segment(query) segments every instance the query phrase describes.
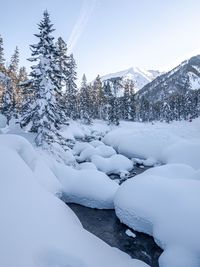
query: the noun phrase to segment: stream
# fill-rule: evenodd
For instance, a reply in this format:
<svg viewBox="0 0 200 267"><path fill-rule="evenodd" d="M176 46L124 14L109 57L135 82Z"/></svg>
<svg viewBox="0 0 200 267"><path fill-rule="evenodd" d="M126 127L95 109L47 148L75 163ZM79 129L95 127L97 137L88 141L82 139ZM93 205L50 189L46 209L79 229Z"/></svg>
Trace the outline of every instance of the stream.
<svg viewBox="0 0 200 267"><path fill-rule="evenodd" d="M151 236L131 230L137 236L134 238L129 236L125 233L128 227L120 222L116 215L114 210L108 210L94 209L71 203L66 204L73 210L78 217L82 224L85 229L98 237L111 246L119 249L130 255L132 258L141 260L148 264L152 267L159 267L158 260L159 257L162 252L162 248L158 247ZM138 174L144 171L146 168L142 169L138 167L133 170ZM111 179L117 179L117 177L112 176Z"/></svg>

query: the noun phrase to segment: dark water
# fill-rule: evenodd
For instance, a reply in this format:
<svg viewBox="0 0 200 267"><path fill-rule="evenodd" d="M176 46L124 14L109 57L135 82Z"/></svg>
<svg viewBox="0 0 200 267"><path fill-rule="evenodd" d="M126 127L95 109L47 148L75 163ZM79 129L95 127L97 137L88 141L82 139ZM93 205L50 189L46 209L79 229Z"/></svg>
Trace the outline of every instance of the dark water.
<svg viewBox="0 0 200 267"><path fill-rule="evenodd" d="M130 255L133 258L141 260L153 267L158 267L158 258L162 252L162 251L155 243L152 237L148 236L148 235L131 230L133 232L137 235L135 238L130 237L125 234L125 231L128 229L127 226L121 223L116 216L114 210L103 210L87 208L77 204L67 204L75 213L79 218L84 228L98 237L104 241L112 247L116 247Z"/></svg>
<svg viewBox="0 0 200 267"><path fill-rule="evenodd" d="M152 267L158 267L158 259L161 253L162 253L162 249L157 246L152 237L148 235L131 230L132 232L136 234L135 238L130 237L125 234L125 232L128 228L127 226L121 223L115 214L115 210L107 210L93 209L89 208L76 204L67 204L75 213L79 218L84 228L98 237L104 241L112 247L116 247L130 255L133 258L141 260L147 263ZM146 169L136 166L132 173L133 176L142 172ZM111 179L120 179L116 175L111 177Z"/></svg>

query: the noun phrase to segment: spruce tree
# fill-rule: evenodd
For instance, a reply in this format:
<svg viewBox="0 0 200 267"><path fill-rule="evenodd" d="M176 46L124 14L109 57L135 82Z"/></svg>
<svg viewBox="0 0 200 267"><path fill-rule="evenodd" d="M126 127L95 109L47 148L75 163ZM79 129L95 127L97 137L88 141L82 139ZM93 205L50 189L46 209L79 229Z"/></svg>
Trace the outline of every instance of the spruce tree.
<svg viewBox="0 0 200 267"><path fill-rule="evenodd" d="M92 123L91 122L91 110L90 101L89 86L87 84L87 80L85 74L84 74L82 78L81 89L80 88L79 105L80 119L81 119L83 123L88 124Z"/></svg>
<svg viewBox="0 0 200 267"><path fill-rule="evenodd" d="M69 118L73 119L77 119L78 115L77 106L77 87L76 82L77 78L76 67L76 63L74 59L73 54L71 54L69 58L68 77L67 75L66 86L65 98L66 108L66 112Z"/></svg>
<svg viewBox="0 0 200 267"><path fill-rule="evenodd" d="M94 119L102 119L103 115L103 109L105 98L104 94L103 87L100 76L98 75L95 80L92 87L93 97L93 115Z"/></svg>
<svg viewBox="0 0 200 267"><path fill-rule="evenodd" d="M28 107L25 103L26 111L23 117L21 123L22 126L26 126L31 122L30 130L37 133L36 140L36 145L45 147L53 142L60 142L61 138L58 131L59 129L59 124L62 116L56 101L56 96L59 90L58 85L58 67L56 63L56 48L54 44L54 37L51 35L54 30L47 11L44 11L43 18L39 24L39 33L34 35L39 39L38 44L31 45L32 57L29 61L34 62L31 73L30 72L31 80L30 93L34 96L29 100Z"/></svg>
<svg viewBox="0 0 200 267"><path fill-rule="evenodd" d="M128 120L130 116L130 107L131 103L130 96L129 80L126 80L124 84L124 89L123 104L122 108L124 109L122 109L123 115L123 119Z"/></svg>
<svg viewBox="0 0 200 267"><path fill-rule="evenodd" d="M12 56L11 57L10 64L9 64L7 72L9 77L11 78L12 84L12 89L13 87L12 94L13 92L12 99L12 103L11 103L13 111L13 114L16 118L17 114L17 110L18 92L17 86L18 88L18 80L19 62L19 51L18 47L16 47Z"/></svg>
<svg viewBox="0 0 200 267"><path fill-rule="evenodd" d="M3 71L5 69L5 65L4 50L3 43L3 39L0 34L0 71Z"/></svg>
<svg viewBox="0 0 200 267"><path fill-rule="evenodd" d="M13 89L12 82L10 78L4 75L0 75L0 81L1 79L4 86L4 89L2 99L2 113L7 119L7 123L8 125L11 118L12 118L14 110L13 109Z"/></svg>
<svg viewBox="0 0 200 267"><path fill-rule="evenodd" d="M109 107L108 118L109 124L112 124L119 125L120 113L120 101L118 96L117 98L117 93L119 89L120 86L121 88L121 78L116 78L111 80L113 92L113 95L110 97L109 102Z"/></svg>
<svg viewBox="0 0 200 267"><path fill-rule="evenodd" d="M23 84L26 80L27 82L28 76L28 75L25 67L21 67L19 70L19 72L17 77L17 81L16 90L14 96L16 105L17 113L19 113L23 102L24 96L21 84Z"/></svg>
<svg viewBox="0 0 200 267"><path fill-rule="evenodd" d="M8 72L9 76L12 76L13 74L14 78L17 77L18 70L19 66L19 51L18 47L16 47L14 53L11 57L10 63L8 68Z"/></svg>

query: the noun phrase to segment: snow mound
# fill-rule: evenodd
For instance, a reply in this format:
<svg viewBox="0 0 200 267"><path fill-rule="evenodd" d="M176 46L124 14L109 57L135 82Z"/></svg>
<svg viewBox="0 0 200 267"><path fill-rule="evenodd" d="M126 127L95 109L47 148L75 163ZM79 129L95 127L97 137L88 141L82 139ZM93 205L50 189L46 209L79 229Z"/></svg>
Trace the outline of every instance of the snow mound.
<svg viewBox="0 0 200 267"><path fill-rule="evenodd" d="M73 154L76 155L80 155L80 154L84 149L89 148L93 148L93 146L86 142L78 142L74 145L73 150Z"/></svg>
<svg viewBox="0 0 200 267"><path fill-rule="evenodd" d="M133 162L124 156L119 154L115 154L117 155L114 155L109 158L104 158L100 156L96 155L92 156L92 163L94 163L98 170L103 172L107 174L119 174L124 172L125 171L129 171L133 169Z"/></svg>
<svg viewBox="0 0 200 267"><path fill-rule="evenodd" d="M76 170L71 167L62 165L61 164L57 164L54 172L60 181L64 189L63 198L67 203L75 203L83 205L89 207L93 208L106 209L112 209L114 206L113 202L115 194L119 186L106 175L103 173L96 170L90 169Z"/></svg>
<svg viewBox="0 0 200 267"><path fill-rule="evenodd" d="M80 169L92 169L97 170L97 168L94 163L90 162L85 162L78 165L79 170Z"/></svg>
<svg viewBox="0 0 200 267"><path fill-rule="evenodd" d="M38 182L40 184L48 191L59 197L63 196L62 195L62 190L63 192L62 186L58 179L57 178L50 169L45 162L41 157L39 157L36 164L34 171L34 174L35 178Z"/></svg>
<svg viewBox="0 0 200 267"><path fill-rule="evenodd" d="M101 145L97 147L89 147L84 149L80 154L81 155L76 157L76 158L78 162L89 161L91 161L92 156L94 155L98 155L106 158L110 157L115 154L116 154L116 151L110 146L105 145Z"/></svg>
<svg viewBox="0 0 200 267"><path fill-rule="evenodd" d="M190 177L190 179L200 180L200 170L198 170L194 172Z"/></svg>
<svg viewBox="0 0 200 267"><path fill-rule="evenodd" d="M105 145L104 144L102 141L96 140L94 140L89 143L90 144L94 147L97 147L101 145Z"/></svg>
<svg viewBox="0 0 200 267"><path fill-rule="evenodd" d="M200 169L200 141L198 140L190 140L186 141L181 141L174 144L170 146L163 151L163 162L168 163L181 163L186 164L192 167L197 170Z"/></svg>
<svg viewBox="0 0 200 267"><path fill-rule="evenodd" d="M133 229L142 232L152 235L159 246L160 246L165 250L164 255L160 257L161 266L166 267L170 266L177 267L198 267L200 264L200 260L199 256L200 252L200 208L199 204L200 200L200 185L199 181L188 179L172 179L151 175L144 175L127 181L119 187L115 199L115 207L116 213L120 220L121 221ZM172 249L176 246L176 250ZM184 254L186 250L188 254Z"/></svg>
<svg viewBox="0 0 200 267"><path fill-rule="evenodd" d="M45 190L37 181L31 167L33 162L29 161L27 150L31 147L24 148L25 152L20 154L20 150L16 149L22 147L26 142L23 138L19 138L7 136L3 136L4 143L0 135L0 156L1 168L0 191L0 210L1 214L0 227L0 266L11 267L36 267L34 266L43 267L67 266L80 267L122 267L144 267L148 265L136 260L133 260L126 254L114 248L112 248L96 237L84 230L80 222L73 212L60 200ZM27 157L26 161L20 156Z"/></svg>
<svg viewBox="0 0 200 267"><path fill-rule="evenodd" d="M175 142L181 139L171 134L164 133L158 130L157 131L153 130L152 131L146 130L141 131L130 130L126 130L122 128L122 129L113 130L104 137L104 143L108 145L112 146L120 153L124 155L129 158L133 158L150 159L146 163L147 165L151 165L162 160L162 153L164 148L167 147Z"/></svg>
<svg viewBox="0 0 200 267"><path fill-rule="evenodd" d="M185 179L189 178L193 175L195 174L195 170L191 167L187 165L181 164L165 164L167 165L158 166L147 170L141 174L136 177L140 177L148 175L154 175L162 177L170 178L175 179L181 179L185 178Z"/></svg>
<svg viewBox="0 0 200 267"><path fill-rule="evenodd" d="M11 149L16 151L19 155L25 162L31 170L34 170L36 165L37 157L37 155L31 144L24 138L18 135L10 134L4 134L0 135L0 146L5 146L10 148Z"/></svg>

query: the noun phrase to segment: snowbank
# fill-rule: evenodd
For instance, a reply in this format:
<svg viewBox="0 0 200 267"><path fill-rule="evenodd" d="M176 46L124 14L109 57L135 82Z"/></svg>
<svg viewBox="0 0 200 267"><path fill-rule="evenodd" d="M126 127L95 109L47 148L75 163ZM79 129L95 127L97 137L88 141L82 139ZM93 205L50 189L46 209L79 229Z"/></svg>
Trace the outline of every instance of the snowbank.
<svg viewBox="0 0 200 267"><path fill-rule="evenodd" d="M137 177L137 178L148 175L154 175L167 178L176 179L181 179L186 178L184 179L191 178L194 174L195 176L195 170L191 167L187 165L183 164L165 164L167 165L158 166L147 170L141 174L135 177Z"/></svg>
<svg viewBox="0 0 200 267"><path fill-rule="evenodd" d="M89 144L93 146L93 147L97 147L101 145L105 145L104 144L102 141L96 140L94 140L89 143Z"/></svg>
<svg viewBox="0 0 200 267"><path fill-rule="evenodd" d="M78 162L89 161L91 161L92 156L97 155L107 158L107 157L111 157L112 155L116 154L116 151L110 146L105 145L101 145L97 147L90 147L86 148L79 154L81 155L76 157L76 158Z"/></svg>
<svg viewBox="0 0 200 267"><path fill-rule="evenodd" d="M152 175L140 175L123 183L117 192L115 199L115 206L116 214L123 223L136 230L152 235L157 243L165 250L164 254L160 257L160 266L165 267L198 267L200 264L200 260L199 256L200 252L200 205L200 182L195 180L183 179L173 179Z"/></svg>
<svg viewBox="0 0 200 267"><path fill-rule="evenodd" d="M22 146L27 142L24 140L15 138L15 145L9 135L7 141L5 136L0 136L0 159L1 165L0 194L0 211L1 215L0 226L0 266L11 267L36 267L53 267L57 266L90 267L122 267L145 267L147 265L139 261L133 260L126 254L114 248L110 247L102 241L88 232L84 230L78 219L75 215L64 203L54 196L46 191L37 181L31 168L35 163L31 161L27 152L31 148ZM20 151L20 147L25 148Z"/></svg>
<svg viewBox="0 0 200 267"><path fill-rule="evenodd" d="M63 198L67 203L71 203L69 202L80 204L89 207L93 208L106 209L112 209L114 206L113 201L114 203L114 197L117 190L119 186L106 175L103 173L96 170L90 169L76 170L71 167L65 166L60 164L56 164L54 172L60 181L63 187L64 192L63 194Z"/></svg>
<svg viewBox="0 0 200 267"><path fill-rule="evenodd" d="M175 142L181 139L173 135L165 132L165 133L158 130L154 130L150 131L146 129L142 129L144 130L139 132L136 130L129 130L121 128L120 129L114 130L109 133L104 137L103 141L108 145L112 146L120 153L124 155L129 158L133 158L150 159L151 163L160 162L162 158L162 153L164 148L167 147ZM147 164L148 166L148 161Z"/></svg>
<svg viewBox="0 0 200 267"><path fill-rule="evenodd" d="M164 164L165 163L181 163L186 164L192 167L197 170L200 169L200 140L184 140L186 141L181 141L174 144L170 146L163 151L163 155L162 155Z"/></svg>
<svg viewBox="0 0 200 267"><path fill-rule="evenodd" d="M90 169L97 170L97 167L95 166L96 165L91 162L85 162L83 163L82 163L78 165L78 169Z"/></svg>
<svg viewBox="0 0 200 267"><path fill-rule="evenodd" d="M76 142L73 148L73 154L76 155L80 155L80 154L84 149L89 148L93 148L93 146L86 142Z"/></svg>
<svg viewBox="0 0 200 267"><path fill-rule="evenodd" d="M109 158L104 158L100 156L96 155L92 156L92 163L94 163L98 170L103 172L107 174L119 174L125 171L129 171L133 169L133 162L124 156L119 154L115 154L117 155L114 155Z"/></svg>

